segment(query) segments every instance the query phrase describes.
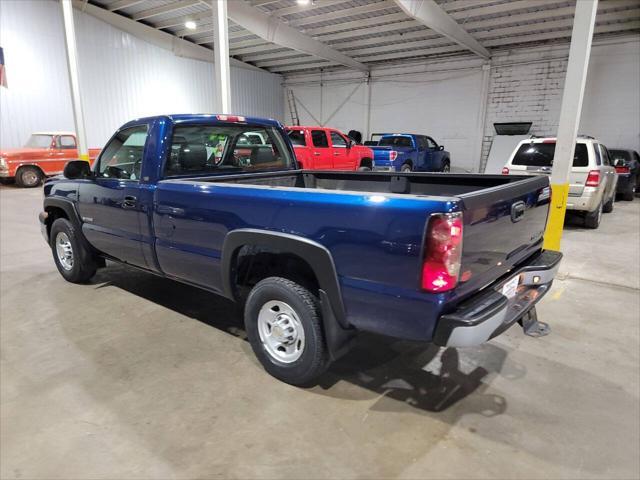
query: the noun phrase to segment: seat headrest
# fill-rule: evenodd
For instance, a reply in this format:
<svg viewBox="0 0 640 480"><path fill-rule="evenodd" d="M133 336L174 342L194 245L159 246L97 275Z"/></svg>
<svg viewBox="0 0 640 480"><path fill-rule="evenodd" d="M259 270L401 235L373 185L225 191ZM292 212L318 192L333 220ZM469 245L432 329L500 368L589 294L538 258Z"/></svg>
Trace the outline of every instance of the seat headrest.
<svg viewBox="0 0 640 480"><path fill-rule="evenodd" d="M207 160L207 152L206 147L202 144L183 144L181 147L178 161L180 165L181 170L200 170L205 168Z"/></svg>
<svg viewBox="0 0 640 480"><path fill-rule="evenodd" d="M257 165L267 163L271 163L275 160L273 151L271 146L260 146L258 147L253 147L252 150L250 159L251 165Z"/></svg>

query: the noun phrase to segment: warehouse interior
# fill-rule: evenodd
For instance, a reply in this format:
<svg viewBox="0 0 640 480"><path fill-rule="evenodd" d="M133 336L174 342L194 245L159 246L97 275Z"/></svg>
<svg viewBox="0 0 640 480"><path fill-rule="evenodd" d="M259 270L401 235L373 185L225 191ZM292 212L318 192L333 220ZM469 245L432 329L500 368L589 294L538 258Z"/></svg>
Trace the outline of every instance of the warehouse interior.
<svg viewBox="0 0 640 480"><path fill-rule="evenodd" d="M513 328L479 347L455 348L366 333L309 389L285 384L269 376L254 357L244 329L242 307L196 287L110 262L87 285L64 283L51 259L52 251L42 239L38 219L44 190L2 181L0 191L0 478L640 478L640 200L616 200L595 231L584 226L580 215L561 209L562 262L551 291L537 306L538 317L552 327L550 335L534 339ZM401 132L429 135L451 155L451 173L500 175L509 156L522 140L557 138L558 150L583 135L612 149L640 152L640 3L636 0L94 0L0 0L0 40L3 80L0 90L0 153L22 147L33 132L76 132L80 149L102 149L123 124L137 118L169 114L229 114L273 119L287 126L319 126L361 134L363 143L382 133ZM531 124L523 135L499 135L495 123ZM557 159L549 183L567 183L571 156L567 154L565 176L556 176ZM580 7L596 16L578 23ZM65 5L73 10L71 20L64 16Z"/></svg>

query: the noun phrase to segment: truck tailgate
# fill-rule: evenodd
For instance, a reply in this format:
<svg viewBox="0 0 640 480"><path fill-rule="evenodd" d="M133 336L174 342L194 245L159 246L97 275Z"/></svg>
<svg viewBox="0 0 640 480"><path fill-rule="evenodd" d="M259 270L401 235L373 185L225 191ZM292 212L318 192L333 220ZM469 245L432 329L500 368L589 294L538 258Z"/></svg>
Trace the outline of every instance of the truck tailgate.
<svg viewBox="0 0 640 480"><path fill-rule="evenodd" d="M462 296L485 287L504 275L529 256L541 249L550 201L549 179L545 176L524 177L519 181L461 195L464 223L462 265L457 293Z"/></svg>

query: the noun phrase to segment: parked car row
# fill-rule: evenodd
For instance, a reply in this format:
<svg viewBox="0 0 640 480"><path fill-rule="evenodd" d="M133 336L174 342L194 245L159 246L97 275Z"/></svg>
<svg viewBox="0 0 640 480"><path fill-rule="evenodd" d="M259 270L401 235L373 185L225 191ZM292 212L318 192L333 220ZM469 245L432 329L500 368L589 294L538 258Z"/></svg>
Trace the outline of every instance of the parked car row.
<svg viewBox="0 0 640 480"><path fill-rule="evenodd" d="M637 152L626 150L609 150L597 139L587 136L580 136L577 140L574 155L573 163L569 177L569 195L566 209L582 215L586 227L595 229L599 227L603 213L609 213L613 211L616 195L628 201L633 200L640 177L640 165ZM556 137L534 138L522 140L514 150L502 171L506 175L547 175L551 174L556 145Z"/></svg>
<svg viewBox="0 0 640 480"><path fill-rule="evenodd" d="M450 155L430 137L411 134L375 134L380 139L368 141L366 145L361 145L337 129L317 126L289 126L286 131L293 146L298 165L304 169L318 170L365 171L369 170L406 172L413 171L450 172ZM75 134L70 132L35 132L23 148L0 151L0 179L9 180L14 179L19 187L34 187L40 185L45 178L62 173L67 161L78 158ZM255 132L247 132L239 142L247 148L237 153L248 161L250 154L261 145L267 145L267 138ZM207 139L208 148L216 150L218 158L222 155L225 137ZM92 163L101 149L90 149L89 154Z"/></svg>

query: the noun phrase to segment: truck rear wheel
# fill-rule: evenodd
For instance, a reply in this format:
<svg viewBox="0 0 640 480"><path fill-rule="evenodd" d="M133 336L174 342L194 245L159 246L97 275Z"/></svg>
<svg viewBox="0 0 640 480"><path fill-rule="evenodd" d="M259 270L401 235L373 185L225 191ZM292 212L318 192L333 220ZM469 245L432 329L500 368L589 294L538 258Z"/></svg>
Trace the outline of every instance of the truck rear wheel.
<svg viewBox="0 0 640 480"><path fill-rule="evenodd" d="M257 283L250 292L245 307L245 326L249 341L256 356L267 372L273 376L287 383L298 386L309 386L321 374L325 371L329 364L329 359L321 323L321 316L318 299L313 293L299 284L281 277L269 277Z"/></svg>
<svg viewBox="0 0 640 480"><path fill-rule="evenodd" d="M409 164L403 164L401 168L401 172L408 173L412 171L412 166Z"/></svg>
<svg viewBox="0 0 640 480"><path fill-rule="evenodd" d="M64 218L59 218L54 221L50 231L50 244L56 266L61 275L68 281L74 283L85 283L95 275L97 268L97 264L92 253L87 250L81 242L72 223L68 220Z"/></svg>
<svg viewBox="0 0 640 480"><path fill-rule="evenodd" d="M31 188L39 186L42 182L43 178L43 173L36 167L30 166L26 166L20 168L16 174L15 180L17 185L24 188Z"/></svg>

